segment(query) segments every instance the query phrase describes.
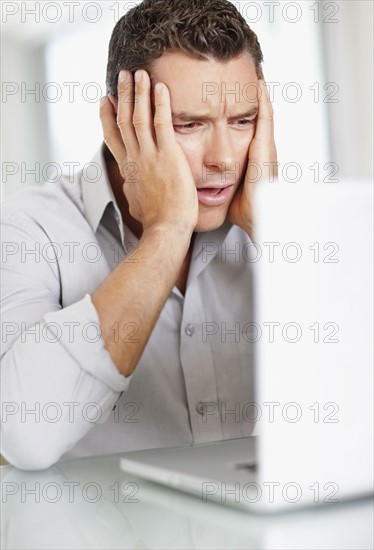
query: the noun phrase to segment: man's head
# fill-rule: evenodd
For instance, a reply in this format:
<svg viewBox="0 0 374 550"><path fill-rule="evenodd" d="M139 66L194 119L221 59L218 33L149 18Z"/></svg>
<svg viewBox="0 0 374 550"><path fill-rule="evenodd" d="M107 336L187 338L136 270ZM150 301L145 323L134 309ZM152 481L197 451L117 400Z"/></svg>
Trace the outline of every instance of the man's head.
<svg viewBox="0 0 374 550"><path fill-rule="evenodd" d="M196 231L206 231L215 229L224 223L231 200L245 173L249 145L255 133L255 116L243 116L251 109L259 107L251 84L256 84L259 78L263 78L261 65L263 58L257 37L231 2L224 0L145 0L119 20L113 31L109 46L107 73L107 91L117 98L117 83L120 70L127 69L133 72L140 68L147 70L151 79L152 89L157 81L163 81L169 88L176 136L187 157L198 189L215 185L234 184L228 199L224 204L214 207L199 202L199 221ZM176 117L182 111L188 115Z"/></svg>
<svg viewBox="0 0 374 550"><path fill-rule="evenodd" d="M133 72L141 68L148 70L153 62L169 49L178 50L196 59L204 59L209 56L221 61L231 60L246 50L253 60L258 78L262 77L261 67L263 56L256 34L251 30L245 20L232 3L227 0L144 0L140 4L127 12L117 23L113 31L109 46L106 82L108 92L117 95L117 81L120 70L127 69Z"/></svg>

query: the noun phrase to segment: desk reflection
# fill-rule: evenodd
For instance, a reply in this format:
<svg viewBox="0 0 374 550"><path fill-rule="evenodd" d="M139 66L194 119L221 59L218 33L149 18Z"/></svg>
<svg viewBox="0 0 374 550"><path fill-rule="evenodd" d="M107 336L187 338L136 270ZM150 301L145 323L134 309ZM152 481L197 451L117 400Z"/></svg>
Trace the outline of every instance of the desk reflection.
<svg viewBox="0 0 374 550"><path fill-rule="evenodd" d="M224 549L228 548L265 550L288 549L337 549L373 549L373 501L369 499L268 516L248 513L211 502L203 502L198 498L126 474L119 469L119 455L62 461L47 470L39 472L25 472L9 466L1 466L2 490L2 522L1 545L2 549L150 549L163 548Z"/></svg>

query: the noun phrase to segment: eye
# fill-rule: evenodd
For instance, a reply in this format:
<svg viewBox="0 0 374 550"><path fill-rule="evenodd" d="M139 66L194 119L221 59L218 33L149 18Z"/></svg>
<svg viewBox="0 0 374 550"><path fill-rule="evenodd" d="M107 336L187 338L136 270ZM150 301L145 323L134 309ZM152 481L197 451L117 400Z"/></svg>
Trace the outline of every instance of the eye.
<svg viewBox="0 0 374 550"><path fill-rule="evenodd" d="M182 125L174 125L174 128L180 130L191 130L195 128L198 124L199 123L192 123L194 122Z"/></svg>
<svg viewBox="0 0 374 550"><path fill-rule="evenodd" d="M240 126L247 126L252 125L256 123L257 117L253 119L241 119L236 121L236 125L237 124Z"/></svg>

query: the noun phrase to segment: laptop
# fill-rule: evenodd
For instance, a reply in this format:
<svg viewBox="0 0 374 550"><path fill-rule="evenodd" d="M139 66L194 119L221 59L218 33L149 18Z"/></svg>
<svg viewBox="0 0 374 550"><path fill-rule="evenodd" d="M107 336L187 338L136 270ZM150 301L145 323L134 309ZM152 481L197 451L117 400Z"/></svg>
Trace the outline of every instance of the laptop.
<svg viewBox="0 0 374 550"><path fill-rule="evenodd" d="M256 184L253 202L255 226L254 238L252 302L253 338L253 356L255 372L255 402L252 407L257 411L256 436L179 447L126 452L119 461L124 472L195 494L204 502L211 501L260 512L291 510L302 506L328 505L373 493L373 183L366 180L346 180L338 183L282 182Z"/></svg>

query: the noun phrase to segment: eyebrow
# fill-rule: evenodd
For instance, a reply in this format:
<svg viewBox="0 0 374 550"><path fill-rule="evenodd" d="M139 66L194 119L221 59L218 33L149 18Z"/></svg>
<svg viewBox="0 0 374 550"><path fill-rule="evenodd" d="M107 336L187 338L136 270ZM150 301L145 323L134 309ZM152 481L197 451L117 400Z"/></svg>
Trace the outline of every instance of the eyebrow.
<svg viewBox="0 0 374 550"><path fill-rule="evenodd" d="M211 118L209 113L196 115L196 114L185 111L179 111L177 112L172 112L172 117L178 119L182 121L192 120L197 121L206 120ZM258 114L258 107L254 107L240 114L228 118L231 120L250 117Z"/></svg>

